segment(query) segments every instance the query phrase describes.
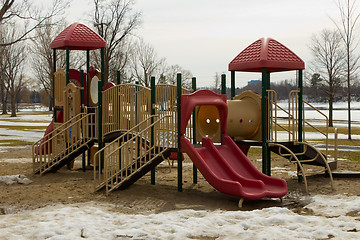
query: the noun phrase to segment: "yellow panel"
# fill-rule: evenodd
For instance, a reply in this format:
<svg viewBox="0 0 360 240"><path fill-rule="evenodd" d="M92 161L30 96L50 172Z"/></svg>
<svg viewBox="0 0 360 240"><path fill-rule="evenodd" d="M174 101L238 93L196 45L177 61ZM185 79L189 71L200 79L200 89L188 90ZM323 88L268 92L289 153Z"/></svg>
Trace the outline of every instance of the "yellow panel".
<svg viewBox="0 0 360 240"><path fill-rule="evenodd" d="M55 106L64 106L64 89L66 85L66 74L64 69L60 68L54 74L54 90Z"/></svg>
<svg viewBox="0 0 360 240"><path fill-rule="evenodd" d="M261 140L261 96L252 91L245 91L239 95L234 98L235 100L227 100L228 109L227 130L228 135L236 138L242 140Z"/></svg>
<svg viewBox="0 0 360 240"><path fill-rule="evenodd" d="M202 105L196 108L196 139L199 143L202 139L202 137L208 137L214 142L220 142L221 140L221 131L220 118L218 110L216 106L210 105Z"/></svg>

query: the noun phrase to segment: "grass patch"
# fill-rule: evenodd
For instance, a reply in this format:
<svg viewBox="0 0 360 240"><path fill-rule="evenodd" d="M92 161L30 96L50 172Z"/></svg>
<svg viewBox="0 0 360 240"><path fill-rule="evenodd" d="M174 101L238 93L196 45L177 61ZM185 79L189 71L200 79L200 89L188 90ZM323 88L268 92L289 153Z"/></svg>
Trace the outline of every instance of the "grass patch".
<svg viewBox="0 0 360 240"><path fill-rule="evenodd" d="M359 152L355 151L338 151L338 159L345 159L351 161L359 162L360 164L360 156ZM334 157L334 151L330 150L328 152L331 157Z"/></svg>
<svg viewBox="0 0 360 240"><path fill-rule="evenodd" d="M347 135L348 133L348 128L346 127L336 127L338 130L338 134L343 134ZM351 133L354 135L360 135L360 128L358 127L352 127L351 129ZM304 132L318 132L317 130L309 126L305 126ZM318 129L323 132L326 132L326 127L324 126L317 126L315 123L314 126ZM335 127L329 127L328 130L329 133L334 133L335 131ZM281 124L283 125L280 125L286 129L288 129L288 125Z"/></svg>
<svg viewBox="0 0 360 240"><path fill-rule="evenodd" d="M19 130L17 131L44 131L46 130L46 126L0 126L0 129Z"/></svg>
<svg viewBox="0 0 360 240"><path fill-rule="evenodd" d="M251 155L259 155L260 158L262 155L262 148L260 147L250 147L248 154Z"/></svg>
<svg viewBox="0 0 360 240"><path fill-rule="evenodd" d="M0 121L5 122L10 122L25 123L49 123L49 121L45 121L44 119L44 121L32 120L28 120L12 119L0 119Z"/></svg>

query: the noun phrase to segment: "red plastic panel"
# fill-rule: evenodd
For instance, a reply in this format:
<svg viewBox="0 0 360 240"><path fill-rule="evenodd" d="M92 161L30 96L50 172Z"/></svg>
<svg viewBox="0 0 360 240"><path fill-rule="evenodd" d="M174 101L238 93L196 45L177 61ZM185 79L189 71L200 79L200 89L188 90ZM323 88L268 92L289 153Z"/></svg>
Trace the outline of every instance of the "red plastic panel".
<svg viewBox="0 0 360 240"><path fill-rule="evenodd" d="M304 69L305 65L303 61L294 53L282 44L279 42L271 38L261 38L250 45L241 52L230 62L228 67L229 71L259 72L261 72L263 67L267 68L267 72L274 72L294 70Z"/></svg>
<svg viewBox="0 0 360 240"><path fill-rule="evenodd" d="M195 106L204 105L213 105L217 107L219 112L220 117L220 121L222 129L222 132L226 133L227 112L228 110L226 100L226 95L217 94L209 90L203 89L195 92L191 94L185 94L181 95L181 130L180 134L185 134L187 123L191 116L193 110Z"/></svg>
<svg viewBox="0 0 360 240"><path fill-rule="evenodd" d="M79 71L75 69L69 69L69 78L70 82L73 82L76 86L81 87L81 75L80 71ZM87 75L88 74L84 73L84 104L87 105L87 83L86 78L87 80Z"/></svg>
<svg viewBox="0 0 360 240"><path fill-rule="evenodd" d="M39 155L41 150L41 154L47 154L52 153L52 140L50 140L48 145L48 143L47 143L43 145L42 146L40 151L40 146L36 146L35 149L35 153ZM41 143L43 143L52 137L52 132L54 129L54 122L53 119L46 129L44 136L45 137L42 141Z"/></svg>
<svg viewBox="0 0 360 240"><path fill-rule="evenodd" d="M106 47L106 41L99 35L87 26L83 24L78 23L74 23L68 27L59 34L53 41L50 46L53 49L66 49L67 46L72 50L92 50L101 48Z"/></svg>

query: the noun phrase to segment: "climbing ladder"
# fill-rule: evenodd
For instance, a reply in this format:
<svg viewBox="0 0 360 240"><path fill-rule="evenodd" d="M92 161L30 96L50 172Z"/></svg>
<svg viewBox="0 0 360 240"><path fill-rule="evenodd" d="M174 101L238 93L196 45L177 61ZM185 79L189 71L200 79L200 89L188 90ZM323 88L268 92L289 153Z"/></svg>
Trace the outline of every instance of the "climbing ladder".
<svg viewBox="0 0 360 240"><path fill-rule="evenodd" d="M159 164L165 159L169 157L171 152L175 150L177 138L175 132L169 127L172 122L173 115L165 115L161 117L157 115L152 115L127 131L123 132L120 137L114 140L96 153L94 157L95 161L94 172L95 191L99 190L105 187L107 194L112 191L119 188L123 189L136 181L147 173ZM95 159L100 159L103 154L103 163Z"/></svg>
<svg viewBox="0 0 360 240"><path fill-rule="evenodd" d="M97 137L96 117L96 113L80 113L66 122L59 125L49 134L32 145L32 150L34 173L42 175L48 172L52 172L56 171L70 162L93 145Z"/></svg>
<svg viewBox="0 0 360 240"><path fill-rule="evenodd" d="M323 166L330 177L332 188L333 186L333 180L331 171L336 169L337 165L337 161L330 161L327 159L328 153L328 117L309 103L303 100L303 128L304 130L306 126L312 128L316 132L324 136L326 148L325 154L306 141L305 137L306 137L305 131L303 131L302 141L299 141L298 124L298 97L299 90L294 90L289 93L289 104L288 111L281 107L277 103L277 93L273 90L268 90L269 121L270 130L269 145L269 149L275 153L297 164L298 168L298 175L302 176L304 180L306 191L308 190L305 171L302 164L308 164L312 165ZM324 117L325 125L325 131L323 131L318 128L305 119L305 106L309 107ZM278 110L286 116L287 120L287 124L283 124L279 123ZM278 135L280 131L287 133L288 137L289 138L280 140Z"/></svg>

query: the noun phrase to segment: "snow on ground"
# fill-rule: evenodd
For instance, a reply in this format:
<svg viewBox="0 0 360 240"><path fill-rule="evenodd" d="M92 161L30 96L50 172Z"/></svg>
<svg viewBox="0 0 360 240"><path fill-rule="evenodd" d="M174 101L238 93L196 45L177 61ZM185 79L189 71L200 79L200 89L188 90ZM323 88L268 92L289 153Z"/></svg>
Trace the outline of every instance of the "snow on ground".
<svg viewBox="0 0 360 240"><path fill-rule="evenodd" d="M0 183L5 183L7 185L11 185L16 183L23 184L27 184L25 185L32 183L32 181L25 176L26 175L12 175L0 176Z"/></svg>
<svg viewBox="0 0 360 240"><path fill-rule="evenodd" d="M52 113L40 114L19 113L16 117L11 117L8 115L0 115L0 122L6 121L10 121L10 122L14 120L19 121L27 121L31 122L29 124L32 122L40 121L42 122L47 121L49 122L49 124L52 119ZM45 124L47 123L42 123ZM31 126L33 125L29 125Z"/></svg>
<svg viewBox="0 0 360 240"><path fill-rule="evenodd" d="M6 128L6 126L12 127L15 126L21 126L28 127L32 126L39 127L44 127L48 126L51 120L52 114L23 114L19 113L17 117L12 118L7 115L0 115L0 126L2 127L0 133L0 140L21 140L29 142L35 142L42 138L44 135L45 130L41 132L28 129L20 130L15 130Z"/></svg>
<svg viewBox="0 0 360 240"><path fill-rule="evenodd" d="M326 239L330 238L339 239L359 239L360 223L355 217L345 215L350 212L360 211L360 197L349 197L340 195L334 196L325 196L319 195L312 198L313 202L304 207L314 210L316 216L297 214L286 208L274 207L250 211L228 211L218 210L214 211L198 210L179 210L160 213L124 214L112 211L115 205L90 202L64 205L60 204L39 209L0 216L0 239L124 239L196 239L203 237L222 239Z"/></svg>
<svg viewBox="0 0 360 240"><path fill-rule="evenodd" d="M28 142L35 142L42 138L44 136L44 132L28 131L14 130L6 129L2 128L0 132L0 139L3 140L20 140Z"/></svg>
<svg viewBox="0 0 360 240"><path fill-rule="evenodd" d="M1 162L8 163L32 163L33 159L32 161L32 158L15 158L13 159L0 159L0 164Z"/></svg>

